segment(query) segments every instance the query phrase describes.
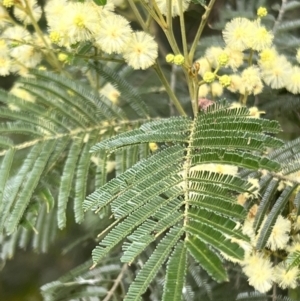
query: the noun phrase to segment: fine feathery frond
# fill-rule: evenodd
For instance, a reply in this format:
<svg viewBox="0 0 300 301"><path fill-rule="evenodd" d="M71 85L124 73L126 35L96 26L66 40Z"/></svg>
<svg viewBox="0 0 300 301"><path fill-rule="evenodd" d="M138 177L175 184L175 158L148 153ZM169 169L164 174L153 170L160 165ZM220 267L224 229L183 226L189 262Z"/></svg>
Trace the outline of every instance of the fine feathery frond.
<svg viewBox="0 0 300 301"><path fill-rule="evenodd" d="M103 152L99 155L90 154L90 148L98 142L115 134L134 128L149 119L133 121L120 107L114 105L111 101L77 82L60 75L43 71L33 70L31 77L20 79L19 87L31 94L32 100L25 100L4 91L0 89L0 117L4 120L0 125L0 155L2 159L0 165L0 208L1 212L0 221L0 230L4 244L8 246L11 238L11 246L16 246L14 239L19 240L19 244L26 248L26 243L31 242L38 251L46 251L48 245L55 235L57 226L61 229L65 227L69 201L73 199L73 209L76 223L82 222L84 217L82 203L87 193L105 183L107 176L107 155ZM118 167L126 159L128 163L126 169L148 154L144 146L138 146L134 155L127 153L121 158L116 158ZM123 83L122 91L128 95L134 93L132 87L128 84ZM140 109L133 106L132 110L138 117ZM37 237L37 233L49 233L42 238L41 234ZM139 99L140 107L144 107L143 101ZM10 238L5 238L6 234L11 234ZM11 256L12 252L6 252L7 256ZM53 231L47 228L49 226L54 227ZM19 231L19 225L24 226ZM97 174L96 178L90 175Z"/></svg>
<svg viewBox="0 0 300 301"><path fill-rule="evenodd" d="M260 234L258 238L256 247L257 249L261 249L265 246L272 231L272 229L277 219L279 214L281 213L289 199L289 198L293 192L296 186L297 185L291 185L293 186L288 186L285 188L276 202L273 206L263 226Z"/></svg>
<svg viewBox="0 0 300 301"><path fill-rule="evenodd" d="M280 164L263 154L267 147L278 147L283 144L280 140L265 134L265 132L276 133L280 130L278 123L260 119L249 118L249 111L245 108L231 108L227 105L215 105L202 112L193 120L182 117L173 118L146 123L138 129L118 135L98 143L92 148L93 152L118 152L152 142L159 143L160 149L151 156L140 161L87 197L83 205L85 210L91 210L98 212L110 205L117 224L100 242L93 252L94 267L122 241L124 253L121 260L130 264L151 243L161 238L156 249L142 268L131 285L125 300L141 300L142 295L165 261L168 267L164 289L164 297L175 290L173 278L178 275L177 280L181 288L185 269L185 257L191 255L216 281L223 281L228 279L220 253L239 261L243 259L244 253L242 248L227 238L233 238L243 241L250 241L237 227L239 221L243 220L247 213L244 207L238 204L236 200L237 194L245 192L252 193L252 185L246 180L238 176L210 170L214 166L234 166L242 169L255 170L263 169L273 172L280 170ZM284 192L269 216L271 225L281 211L293 188ZM176 262L180 262L180 266L174 266ZM175 295L180 299L178 290Z"/></svg>

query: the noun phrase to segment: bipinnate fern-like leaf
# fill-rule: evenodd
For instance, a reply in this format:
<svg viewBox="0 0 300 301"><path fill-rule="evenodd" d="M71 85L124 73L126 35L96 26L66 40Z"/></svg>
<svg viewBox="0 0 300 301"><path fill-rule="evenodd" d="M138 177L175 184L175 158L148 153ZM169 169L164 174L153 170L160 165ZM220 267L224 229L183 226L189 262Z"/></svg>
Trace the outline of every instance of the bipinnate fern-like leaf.
<svg viewBox="0 0 300 301"><path fill-rule="evenodd" d="M90 152L90 148L102 139L110 137L117 130L121 132L128 128L133 129L142 119L137 122L131 121L124 111L104 97L97 94L78 82L53 73L34 70L31 77L20 79L19 87L28 92L31 98L27 99L22 99L10 93L0 90L0 102L3 104L0 109L0 118L4 121L0 122L0 155L2 159L0 165L0 232L2 245L1 252L3 259L13 256L12 248L18 244L25 248L33 232L32 246L39 251L45 251L50 241L54 239L57 227L64 228L66 224L66 219L69 201L73 199L73 209L76 223L83 222L84 215L82 204L87 192L87 188L98 187L106 182L107 171L106 167L107 157L105 153L95 156ZM136 147L137 156L132 156L129 152L119 159L118 167L125 157L128 164L123 167L128 168L138 160L140 148L144 152L144 147ZM133 94L133 89L123 80L120 89L121 93ZM132 110L137 109L136 115L140 117L143 107L146 111L146 106L140 98L140 107L132 105ZM90 175L97 173L96 178ZM8 234L10 238L4 236Z"/></svg>
<svg viewBox="0 0 300 301"><path fill-rule="evenodd" d="M282 211L288 201L296 186L297 185L293 185L285 188L276 202L268 215L268 216L265 222L262 227L260 234L257 241L256 248L260 249L264 248L272 231L272 229L279 215Z"/></svg>
<svg viewBox="0 0 300 301"><path fill-rule="evenodd" d="M251 118L246 108L231 108L227 105L215 105L200 113L194 120L183 117L177 117L150 122L133 131L121 134L98 143L92 148L92 152L105 151L109 153L128 149L151 142L160 143L161 149L148 158L142 160L88 196L84 203L84 209L98 212L109 205L116 220L116 225L100 242L92 254L95 267L118 244L124 240L122 261L130 263L152 242L157 241L156 249L142 268L131 285L125 300L140 300L146 289L162 266L166 262L168 268L164 288L164 300L169 300L171 291L180 300L179 294L184 282L186 259L191 255L216 281L226 281L228 277L220 253L242 261L244 254L243 250L237 243L231 242L231 238L250 241L238 228L237 223L245 218L247 211L236 202L236 194L247 191L251 193L252 185L246 180L238 176L209 170L209 164L229 165L251 170L265 169L271 171L277 171L281 168L278 162L263 155L265 148L282 146L281 141L265 133L277 133L280 129L278 122ZM281 209L288 196L288 190L282 194L283 200L276 206ZM179 282L178 290L174 287L174 280ZM180 262L180 266L175 267L176 260Z"/></svg>

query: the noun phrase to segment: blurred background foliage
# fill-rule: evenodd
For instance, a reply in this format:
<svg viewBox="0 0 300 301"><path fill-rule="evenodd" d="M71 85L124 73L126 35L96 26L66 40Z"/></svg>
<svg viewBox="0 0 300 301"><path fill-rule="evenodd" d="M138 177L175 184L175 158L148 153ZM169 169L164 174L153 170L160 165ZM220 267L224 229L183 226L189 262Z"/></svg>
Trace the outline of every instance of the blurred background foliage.
<svg viewBox="0 0 300 301"><path fill-rule="evenodd" d="M95 233L90 233L92 220L88 220L81 225L76 225L70 214L67 227L58 233L57 238L46 254L38 254L32 250L18 250L13 259L2 265L0 275L0 300L13 301L21 300L28 301L34 301L43 300L39 288L46 283L53 281L80 264L89 260L95 243L93 239ZM269 15L265 22L269 28L274 30L275 38L275 43L279 51L289 57L292 62L296 49L300 44L300 1L260 0L217 0L198 48L196 56L200 57L208 46L221 44L221 31L225 23L234 17L243 16L251 19L255 17L257 6L266 6L269 11ZM284 130L284 139L289 140L300 136L300 95L292 95L283 89L276 91L267 91L251 100L250 105L255 105L266 112L265 117L279 120ZM230 283L217 284L211 281L208 276L191 262L190 267L191 287L185 292L188 301L194 293L194 288L198 286L198 295L197 300L213 300L217 296L223 296L217 299L229 301L241 291L247 290L247 286L240 271L232 269ZM158 115L165 118L171 114L167 96L151 70L143 71L134 71L127 69L126 78L132 86L137 87L140 94L147 94L147 99ZM192 4L186 14L187 41L191 42L197 29L203 10L201 6ZM177 74L177 69L165 63L163 68L169 74L176 72L177 78L175 89L176 93L183 103L188 103L186 88L180 85L181 72ZM164 35L159 28L153 25L157 41L160 47L160 57L163 63L165 56L170 50ZM133 29L140 29L129 7L125 6L119 12L130 20ZM0 87L6 90L11 88L17 76L12 75L5 77L0 77ZM178 18L174 18L174 30L179 43L181 39ZM46 23L44 18L39 22L46 31ZM286 8L283 14L279 12L285 2ZM156 87L149 92L148 86ZM295 291L295 300L300 300L297 296ZM38 1L43 6L45 1ZM257 297L253 294L253 301ZM239 300L244 300L241 295ZM229 99L231 94L226 95ZM78 241L80 237L84 238Z"/></svg>

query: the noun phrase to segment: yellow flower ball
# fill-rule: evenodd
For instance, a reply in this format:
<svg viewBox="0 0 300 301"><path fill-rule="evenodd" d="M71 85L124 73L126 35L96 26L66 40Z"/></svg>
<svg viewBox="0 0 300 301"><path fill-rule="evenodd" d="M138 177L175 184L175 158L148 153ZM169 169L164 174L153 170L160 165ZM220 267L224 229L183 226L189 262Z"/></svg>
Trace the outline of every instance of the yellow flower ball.
<svg viewBox="0 0 300 301"><path fill-rule="evenodd" d="M268 13L267 9L264 7L259 7L257 11L257 16L260 17L265 17Z"/></svg>
<svg viewBox="0 0 300 301"><path fill-rule="evenodd" d="M223 75L219 77L219 83L224 87L226 87L230 85L231 83L231 77L228 75Z"/></svg>
<svg viewBox="0 0 300 301"><path fill-rule="evenodd" d="M150 142L149 145L150 150L153 152L154 152L159 148L157 144L158 143L152 142Z"/></svg>
<svg viewBox="0 0 300 301"><path fill-rule="evenodd" d="M173 63L174 62L174 58L175 56L174 55L170 53L171 54L167 54L165 58L167 63Z"/></svg>
<svg viewBox="0 0 300 301"><path fill-rule="evenodd" d="M175 55L174 60L174 64L176 65L180 65L184 64L184 62L185 60L183 55L179 54L177 55Z"/></svg>
<svg viewBox="0 0 300 301"><path fill-rule="evenodd" d="M210 83L214 81L215 79L215 74L212 72L206 72L203 77L203 79L206 83Z"/></svg>
<svg viewBox="0 0 300 301"><path fill-rule="evenodd" d="M223 53L220 54L217 59L219 66L226 66L229 60L229 56L227 54L223 52Z"/></svg>

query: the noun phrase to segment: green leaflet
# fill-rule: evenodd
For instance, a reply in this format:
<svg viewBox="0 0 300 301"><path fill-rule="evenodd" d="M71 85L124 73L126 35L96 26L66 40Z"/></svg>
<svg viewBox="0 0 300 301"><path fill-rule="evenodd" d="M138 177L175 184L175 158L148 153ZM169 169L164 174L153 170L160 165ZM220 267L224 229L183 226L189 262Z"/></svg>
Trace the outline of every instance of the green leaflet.
<svg viewBox="0 0 300 301"><path fill-rule="evenodd" d="M162 300L165 301L171 300L174 301L182 301L182 292L184 285L184 281L186 272L187 258L187 252L185 244L181 240L175 247L168 261L167 270L167 277L164 284L164 290Z"/></svg>
<svg viewBox="0 0 300 301"><path fill-rule="evenodd" d="M219 252L238 260L243 260L244 251L238 244L230 242L227 236L249 242L249 238L236 229L237 223L246 217L246 210L235 201L238 193L251 192L251 184L237 175L233 176L200 169L210 163L232 165L251 170L266 169L274 172L280 169L280 163L261 154L266 147L277 147L282 145L281 141L265 134L264 131L275 133L280 130L278 123L260 119L247 118L249 111L245 108L233 109L218 105L209 108L205 113L201 112L195 121L184 117L177 117L149 122L134 130L114 136L97 144L92 148L93 152L115 153L121 156L141 145L151 142L162 143L163 147L151 156L137 163L122 173L86 198L84 205L85 210L98 211L110 204L117 224L93 251L94 265L107 256L112 248L127 238L123 245L124 254L121 260L130 263L161 235L162 239L157 248L161 247L161 242L168 238L168 229L174 229L174 224L179 221L184 223L182 230L187 238L173 250L167 271L166 278L180 284L177 290L168 279L163 296L167 301L173 293L180 301L184 277L185 264L175 266L187 250L206 271L217 281L228 280ZM147 270L142 269L137 279L133 282L125 300L140 300L142 294L159 269L166 257L160 257L155 262L151 260L156 255L157 249L147 262Z"/></svg>
<svg viewBox="0 0 300 301"><path fill-rule="evenodd" d="M146 290L151 281L152 281L156 274L168 257L174 245L176 244L183 232L181 226L176 226L172 228L159 243L155 250L150 257L138 274L134 281L130 286L127 294L125 297L124 301L141 301L141 296Z"/></svg>
<svg viewBox="0 0 300 301"><path fill-rule="evenodd" d="M223 266L223 264L219 257L215 253L215 252L208 248L208 246L195 237L191 236L193 237L189 237L186 241L186 245L188 249L191 254L200 264L208 273L211 276L217 281L221 282L222 281L228 281L228 277L225 270Z"/></svg>

